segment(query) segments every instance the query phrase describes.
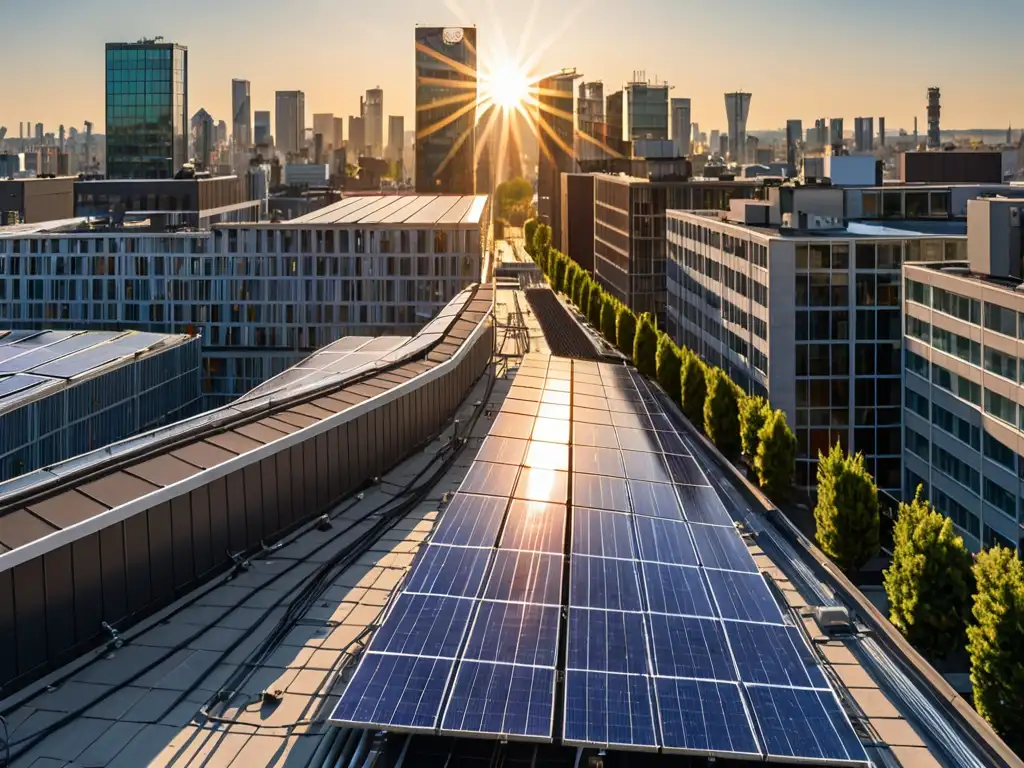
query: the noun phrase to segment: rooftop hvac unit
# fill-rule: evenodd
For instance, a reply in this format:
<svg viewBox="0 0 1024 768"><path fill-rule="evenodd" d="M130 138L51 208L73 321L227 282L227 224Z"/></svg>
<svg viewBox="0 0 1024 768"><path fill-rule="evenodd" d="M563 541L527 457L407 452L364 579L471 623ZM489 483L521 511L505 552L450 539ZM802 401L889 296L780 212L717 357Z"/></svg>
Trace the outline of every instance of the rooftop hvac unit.
<svg viewBox="0 0 1024 768"><path fill-rule="evenodd" d="M829 635L848 633L853 633L853 627L848 610L844 607L840 606L835 606L831 607L819 607L815 610L816 620L823 632Z"/></svg>

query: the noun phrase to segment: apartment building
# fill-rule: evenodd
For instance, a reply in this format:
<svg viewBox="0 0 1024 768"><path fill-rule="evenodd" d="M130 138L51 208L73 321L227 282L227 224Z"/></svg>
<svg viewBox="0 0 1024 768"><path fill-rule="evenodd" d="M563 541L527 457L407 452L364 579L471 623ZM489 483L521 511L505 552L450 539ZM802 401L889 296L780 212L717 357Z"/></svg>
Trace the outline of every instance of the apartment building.
<svg viewBox="0 0 1024 768"><path fill-rule="evenodd" d="M902 491L902 377L901 268L904 263L962 261L966 259L965 225L957 221L868 223L845 220L843 189L788 186L768 190L768 201L732 200L729 211L668 211L666 331L677 341L697 351L709 364L721 366L746 391L767 396L774 406L785 411L798 439L797 485L809 487L815 484L818 454L838 442L845 448L863 452L880 488L897 497Z"/></svg>
<svg viewBox="0 0 1024 768"><path fill-rule="evenodd" d="M203 336L204 392L216 400L236 398L329 342L350 335L413 334L440 311L463 287L481 280L482 254L490 247L489 200L483 196L376 196L355 196L291 221L269 224L221 224L199 231L154 232L132 227L96 230L84 219L40 225L0 228L0 327L18 329L137 330L165 333L199 333Z"/></svg>
<svg viewBox="0 0 1024 768"><path fill-rule="evenodd" d="M968 265L918 264L904 266L905 371L904 486L908 495L920 484L935 507L952 519L972 550L996 544L1019 549L1024 538L1024 295L1024 277L1022 273L1021 216L1024 205L1018 200L999 198L970 201L968 208Z"/></svg>

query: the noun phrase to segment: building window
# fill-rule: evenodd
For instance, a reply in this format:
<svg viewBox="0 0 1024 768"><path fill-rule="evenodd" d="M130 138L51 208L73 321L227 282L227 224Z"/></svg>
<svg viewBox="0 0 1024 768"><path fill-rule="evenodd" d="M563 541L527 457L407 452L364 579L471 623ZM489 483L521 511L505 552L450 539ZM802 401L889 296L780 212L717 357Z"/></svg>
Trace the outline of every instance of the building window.
<svg viewBox="0 0 1024 768"><path fill-rule="evenodd" d="M987 371L1016 382L1018 381L1018 360L1016 357L1007 355L991 348L986 348L984 356L984 366Z"/></svg>
<svg viewBox="0 0 1024 768"><path fill-rule="evenodd" d="M1018 423L1017 416L1017 405L1012 401L986 388L985 391L985 408L986 412L1005 422L1006 422L1016 427Z"/></svg>
<svg viewBox="0 0 1024 768"><path fill-rule="evenodd" d="M1015 494L1006 490L1001 486L986 477L983 486L983 497L990 504L1014 520L1017 518L1017 499Z"/></svg>
<svg viewBox="0 0 1024 768"><path fill-rule="evenodd" d="M1017 313L1002 307L986 302L985 305L985 327L996 332L1015 338L1018 331L1018 326Z"/></svg>

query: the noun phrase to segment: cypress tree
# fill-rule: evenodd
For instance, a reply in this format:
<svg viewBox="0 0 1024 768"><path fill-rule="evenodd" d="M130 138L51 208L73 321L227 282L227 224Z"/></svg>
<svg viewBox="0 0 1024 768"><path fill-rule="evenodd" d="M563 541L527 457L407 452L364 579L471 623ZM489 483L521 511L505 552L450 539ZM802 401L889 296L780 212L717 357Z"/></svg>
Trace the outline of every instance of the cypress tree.
<svg viewBox="0 0 1024 768"><path fill-rule="evenodd" d="M661 386L674 403L679 404L681 400L681 361L680 350L667 334L661 332L658 336L658 341L656 357L657 379Z"/></svg>
<svg viewBox="0 0 1024 768"><path fill-rule="evenodd" d="M757 454L759 441L759 434L771 411L768 403L762 396L747 396L741 400L739 410L742 454L752 467Z"/></svg>
<svg viewBox="0 0 1024 768"><path fill-rule="evenodd" d="M781 500L786 498L791 490L795 473L796 453L796 439L788 425L784 411L778 410L773 412L769 409L765 418L765 422L758 435L757 453L754 460L754 467L761 489L772 499Z"/></svg>
<svg viewBox="0 0 1024 768"><path fill-rule="evenodd" d="M681 407L684 414L697 429L704 429L704 405L707 398L707 388L705 367L702 361L690 350L686 350L682 356L681 377Z"/></svg>
<svg viewBox="0 0 1024 768"><path fill-rule="evenodd" d="M711 369L707 379L707 393L703 410L705 432L722 454L728 459L733 460L739 455L741 447L739 412L739 399L741 394L738 388L722 369L716 367Z"/></svg>

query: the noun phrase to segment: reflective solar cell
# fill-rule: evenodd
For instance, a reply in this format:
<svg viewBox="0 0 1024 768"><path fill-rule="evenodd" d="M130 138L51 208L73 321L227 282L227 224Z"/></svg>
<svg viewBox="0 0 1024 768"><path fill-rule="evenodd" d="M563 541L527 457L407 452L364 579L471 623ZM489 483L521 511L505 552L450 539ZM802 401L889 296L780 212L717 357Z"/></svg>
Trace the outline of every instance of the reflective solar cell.
<svg viewBox="0 0 1024 768"><path fill-rule="evenodd" d="M494 464L476 461L471 467L460 487L460 492L501 497L507 497L511 495L519 474L519 467L505 464Z"/></svg>
<svg viewBox="0 0 1024 768"><path fill-rule="evenodd" d="M652 482L669 483L670 477L664 464L662 455L658 453L648 453L629 451L622 451L622 455L627 479Z"/></svg>
<svg viewBox="0 0 1024 768"><path fill-rule="evenodd" d="M589 557L574 554L571 559L570 604L577 607L631 611L638 611L642 609L634 561Z"/></svg>
<svg viewBox="0 0 1024 768"><path fill-rule="evenodd" d="M692 455L678 434L673 431L662 431L656 433L663 453L683 455Z"/></svg>
<svg viewBox="0 0 1024 768"><path fill-rule="evenodd" d="M660 453L660 444L655 433L648 430L625 428L616 428L615 431L619 444L622 449L649 453Z"/></svg>
<svg viewBox="0 0 1024 768"><path fill-rule="evenodd" d="M738 683L674 679L659 677L655 680L661 718L663 745L666 752L674 750L718 754L760 755L753 729L743 704Z"/></svg>
<svg viewBox="0 0 1024 768"><path fill-rule="evenodd" d="M574 420L581 423L600 426L605 429L611 420L607 411L586 408L584 407L574 406L572 410L572 415Z"/></svg>
<svg viewBox="0 0 1024 768"><path fill-rule="evenodd" d="M499 413L490 426L489 435L523 439L529 439L532 433L535 419L529 416L507 413Z"/></svg>
<svg viewBox="0 0 1024 768"><path fill-rule="evenodd" d="M571 608L568 622L567 669L604 672L648 674L645 630L643 614L615 611L606 611Z"/></svg>
<svg viewBox="0 0 1024 768"><path fill-rule="evenodd" d="M503 498L457 493L447 507L443 510L431 541L436 544L447 544L463 546L492 546L497 536L508 501Z"/></svg>
<svg viewBox="0 0 1024 768"><path fill-rule="evenodd" d="M536 371L528 371L524 370L516 375L514 382L515 386L532 388L536 389L543 390L545 386L545 377L534 375Z"/></svg>
<svg viewBox="0 0 1024 768"><path fill-rule="evenodd" d="M783 623L782 614L773 596L761 575L728 571L706 570L705 574L721 618L779 624Z"/></svg>
<svg viewBox="0 0 1024 768"><path fill-rule="evenodd" d="M574 472L620 478L624 477L624 469L620 452L616 449L579 446L575 446L573 454Z"/></svg>
<svg viewBox="0 0 1024 768"><path fill-rule="evenodd" d="M569 440L569 422L564 420L556 419L547 419L537 418L533 434L533 439L537 441L556 443L568 444Z"/></svg>
<svg viewBox="0 0 1024 768"><path fill-rule="evenodd" d="M672 481L680 485L707 486L708 482L695 459L689 456L683 456L666 453L665 458Z"/></svg>
<svg viewBox="0 0 1024 768"><path fill-rule="evenodd" d="M628 486L632 502L632 510L635 515L655 517L679 521L683 520L683 514L673 486L663 483L652 483L641 481L629 480Z"/></svg>
<svg viewBox="0 0 1024 768"><path fill-rule="evenodd" d="M523 463L526 467L567 471L569 467L569 450L568 445L562 444L531 441Z"/></svg>
<svg viewBox="0 0 1024 768"><path fill-rule="evenodd" d="M506 398L502 404L500 410L501 413L507 413L523 415L532 417L537 415L540 406L539 401L532 401L510 398Z"/></svg>
<svg viewBox="0 0 1024 768"><path fill-rule="evenodd" d="M624 412L635 411L641 402L641 398L632 385L628 383L624 384L610 384L606 382L604 387L605 395L609 401L609 407L613 412L617 410L612 404L612 400L623 401L631 404L630 410L618 409L620 412Z"/></svg>
<svg viewBox="0 0 1024 768"><path fill-rule="evenodd" d="M557 419L569 421L571 412L569 405L558 405L547 403L541 403L538 412L538 417L543 418Z"/></svg>
<svg viewBox="0 0 1024 768"><path fill-rule="evenodd" d="M561 554L564 550L565 522L566 509L565 505L514 500L509 510L499 546L503 549L512 549L549 552Z"/></svg>
<svg viewBox="0 0 1024 768"><path fill-rule="evenodd" d="M722 502L718 494L713 488L706 486L693 486L681 485L676 487L683 505L683 513L688 521L697 523L727 526L734 529L734 522Z"/></svg>
<svg viewBox="0 0 1024 768"><path fill-rule="evenodd" d="M573 474L573 497L574 503L591 508L602 509L630 513L630 506L626 483L623 479L583 474Z"/></svg>
<svg viewBox="0 0 1024 768"><path fill-rule="evenodd" d="M542 391L538 389L531 388L524 386L516 386L514 382L505 399L511 399L522 400L539 403Z"/></svg>
<svg viewBox="0 0 1024 768"><path fill-rule="evenodd" d="M513 494L518 499L566 504L568 497L568 473L562 471L532 468L527 468L522 471Z"/></svg>
<svg viewBox="0 0 1024 768"><path fill-rule="evenodd" d="M563 742L572 745L593 745L656 749L657 741L649 682L649 678L637 675L621 675L569 670L566 674L565 693L565 715Z"/></svg>
<svg viewBox="0 0 1024 768"><path fill-rule="evenodd" d="M545 386L546 389L557 391L565 392L567 393L571 391L571 384L569 378L558 378L554 377L549 373Z"/></svg>
<svg viewBox="0 0 1024 768"><path fill-rule="evenodd" d="M556 605L560 605L563 556L531 552L518 552L498 550L495 554L492 572L484 591L483 599Z"/></svg>
<svg viewBox="0 0 1024 768"><path fill-rule="evenodd" d="M650 612L680 615L714 617L712 605L703 581L700 569L649 563L641 563L641 570L644 581Z"/></svg>
<svg viewBox="0 0 1024 768"><path fill-rule="evenodd" d="M338 703L331 717L332 722L366 727L372 725L385 728L430 731L434 729L439 718L442 700L454 662L448 659L437 659L367 653Z"/></svg>
<svg viewBox="0 0 1024 768"><path fill-rule="evenodd" d="M602 425L588 424L573 420L573 444L577 446L583 445L610 448L617 448L618 444L614 430Z"/></svg>
<svg viewBox="0 0 1024 768"><path fill-rule="evenodd" d="M605 400L605 391L603 386L591 383L579 382L574 385L574 395L582 395L601 398L600 399Z"/></svg>
<svg viewBox="0 0 1024 768"><path fill-rule="evenodd" d="M694 678L713 680L735 681L737 677L721 621L717 620L650 614L651 632L651 644L655 674L660 676Z"/></svg>
<svg viewBox="0 0 1024 768"><path fill-rule="evenodd" d="M622 428L640 430L653 430L653 425L649 417L645 413L631 412L633 413L611 411L612 423L616 428Z"/></svg>
<svg viewBox="0 0 1024 768"><path fill-rule="evenodd" d="M734 528L718 527L693 524L690 529L698 553L704 567L753 573L757 573L758 569L745 542Z"/></svg>
<svg viewBox="0 0 1024 768"><path fill-rule="evenodd" d="M422 549L404 586L405 591L417 593L466 597L474 597L480 592L491 551L486 549L446 546L431 544Z"/></svg>
<svg viewBox="0 0 1024 768"><path fill-rule="evenodd" d="M573 553L604 557L635 559L631 516L613 512L574 507L573 512L573 524L572 549Z"/></svg>
<svg viewBox="0 0 1024 768"><path fill-rule="evenodd" d="M667 432L672 432L674 427L669 417L662 412L654 410L655 407L648 405L648 415L655 430Z"/></svg>
<svg viewBox="0 0 1024 768"><path fill-rule="evenodd" d="M608 406L607 400L603 397L584 394L578 392L578 386L577 384L573 399L575 408L584 408L601 411L608 411ZM605 423L610 423L610 416Z"/></svg>
<svg viewBox="0 0 1024 768"><path fill-rule="evenodd" d="M742 681L748 683L797 687L828 688L824 674L811 655L806 645L797 637L801 645L795 647L793 632L798 630L794 627L728 621L724 624Z"/></svg>
<svg viewBox="0 0 1024 768"><path fill-rule="evenodd" d="M626 395L620 392L615 392L606 397L606 401L608 404L608 410L612 412L634 413L639 406L639 404L633 400L625 399ZM603 392L606 394L611 391L606 388Z"/></svg>
<svg viewBox="0 0 1024 768"><path fill-rule="evenodd" d="M754 686L747 686L747 690L754 716L759 725L768 757L837 762L867 762L867 756L862 745L832 692L800 689Z"/></svg>
<svg viewBox="0 0 1024 768"><path fill-rule="evenodd" d="M541 398L541 402L559 405L569 406L571 403L570 393L558 391L557 390L545 389L542 394Z"/></svg>
<svg viewBox="0 0 1024 768"><path fill-rule="evenodd" d="M460 664L441 726L442 731L449 733L506 735L541 740L550 740L552 731L555 669L464 661Z"/></svg>
<svg viewBox="0 0 1024 768"><path fill-rule="evenodd" d="M685 523L658 518L638 516L634 519L640 558L647 561L677 565L698 566L698 560L688 528Z"/></svg>
<svg viewBox="0 0 1024 768"><path fill-rule="evenodd" d="M369 650L374 652L456 658L474 607L474 601L457 598L402 593L373 637Z"/></svg>
<svg viewBox="0 0 1024 768"><path fill-rule="evenodd" d="M489 436L484 441L476 457L476 461L514 465L521 466L529 441L501 437Z"/></svg>
<svg viewBox="0 0 1024 768"><path fill-rule="evenodd" d="M464 655L464 659L554 667L556 662L560 616L560 608L556 606L541 606L518 603L500 603L483 601L473 624Z"/></svg>

